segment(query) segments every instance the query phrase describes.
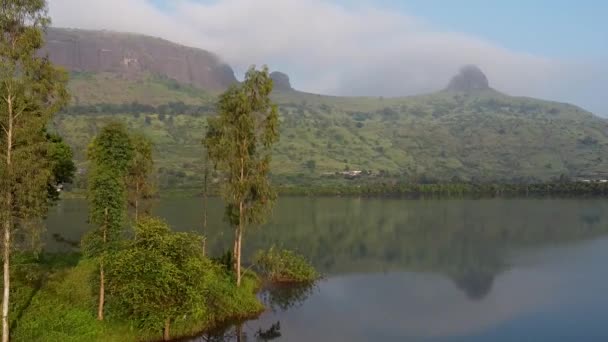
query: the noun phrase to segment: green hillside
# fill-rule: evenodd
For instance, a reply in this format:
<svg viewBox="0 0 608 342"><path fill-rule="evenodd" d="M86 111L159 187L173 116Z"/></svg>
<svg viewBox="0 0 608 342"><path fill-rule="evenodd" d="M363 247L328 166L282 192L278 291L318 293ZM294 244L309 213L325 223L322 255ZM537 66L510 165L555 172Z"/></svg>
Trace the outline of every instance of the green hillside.
<svg viewBox="0 0 608 342"><path fill-rule="evenodd" d="M573 176L598 174L608 170L608 122L572 105L509 96L488 89L471 91L444 91L428 95L399 98L354 98L322 96L287 90L275 92L274 99L280 106L281 136L274 155L273 168L275 180L288 183L329 180L336 177L334 173L346 170L368 170L375 174L386 174L414 181L443 180L515 181L532 178L546 180L563 174ZM55 119L55 126L75 149L79 165L84 169L84 149L98 128L110 120L124 120L131 128L142 130L155 140L161 187L195 187L200 184L203 151L200 142L205 132L206 117L214 114L215 95L171 80L150 75L133 79L110 73L79 73L72 76L71 86L73 104Z"/></svg>

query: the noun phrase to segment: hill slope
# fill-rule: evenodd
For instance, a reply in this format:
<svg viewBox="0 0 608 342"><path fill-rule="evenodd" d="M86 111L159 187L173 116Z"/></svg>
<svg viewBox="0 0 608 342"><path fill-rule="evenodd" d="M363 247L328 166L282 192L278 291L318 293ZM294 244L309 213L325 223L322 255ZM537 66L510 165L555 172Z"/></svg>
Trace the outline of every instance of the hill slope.
<svg viewBox="0 0 608 342"><path fill-rule="evenodd" d="M450 180L455 177L466 180L495 181L544 180L564 174L571 176L600 174L608 170L608 122L572 105L504 95L490 88L489 83L481 71L471 66L462 70L443 91L428 95L399 98L356 98L324 96L293 91L286 74L274 73L279 86L273 95L280 108L281 139L275 149L273 171L276 178L289 183L317 179L328 179L330 174L347 169L383 172L417 181L432 179ZM77 150L77 158L83 166L84 154L82 150L101 125L109 120L120 119L150 135L157 144L157 155L162 187L196 186L200 183L203 151L200 143L205 131L206 117L214 114L215 98L212 94L213 88L202 89L150 69L143 69L133 79L123 70L108 69L103 72L74 72L70 85L75 103L56 119L55 126Z"/></svg>

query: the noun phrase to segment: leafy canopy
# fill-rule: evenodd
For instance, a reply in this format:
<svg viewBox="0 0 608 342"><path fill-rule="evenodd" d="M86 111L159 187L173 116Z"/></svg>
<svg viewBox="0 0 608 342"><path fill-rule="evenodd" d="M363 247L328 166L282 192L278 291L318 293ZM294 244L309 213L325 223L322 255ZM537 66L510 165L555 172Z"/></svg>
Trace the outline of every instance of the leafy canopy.
<svg viewBox="0 0 608 342"><path fill-rule="evenodd" d="M226 179L223 194L227 202L226 215L230 224L255 224L263 222L275 196L267 178L271 159L271 147L279 139L277 106L271 102L269 96L272 90L273 84L266 66L260 72L252 66L247 73L244 81L241 85L233 86L220 96L218 107L219 115L208 119L208 131L204 142L210 159ZM244 203L244 216L239 218L239 203Z"/></svg>
<svg viewBox="0 0 608 342"><path fill-rule="evenodd" d="M146 331L161 331L167 319L174 320L179 317L202 317L205 309L205 292L206 278L212 269L210 261L204 258L202 248L202 237L197 234L172 232L165 222L157 218L145 217L135 226L135 235L125 248L107 259L108 290L113 302L112 306L121 315L134 322L137 328Z"/></svg>
<svg viewBox="0 0 608 342"><path fill-rule="evenodd" d="M125 126L119 123L112 123L104 127L100 133L91 143L88 150L88 156L90 163L88 186L89 214L91 223L101 227L86 235L83 241L83 249L88 256L95 256L109 248L113 248L120 239L123 224L125 219L126 203L126 193L125 178L127 170L133 156L133 149L129 135Z"/></svg>
<svg viewBox="0 0 608 342"><path fill-rule="evenodd" d="M36 222L45 214L49 204L48 195L48 187L53 178L52 145L46 138L46 127L52 117L69 101L66 89L67 73L51 64L47 58L38 57L37 52L43 45L43 30L49 23L45 0L26 0L12 1L2 0L0 4L0 198L0 219L23 240L36 239L41 225Z"/></svg>

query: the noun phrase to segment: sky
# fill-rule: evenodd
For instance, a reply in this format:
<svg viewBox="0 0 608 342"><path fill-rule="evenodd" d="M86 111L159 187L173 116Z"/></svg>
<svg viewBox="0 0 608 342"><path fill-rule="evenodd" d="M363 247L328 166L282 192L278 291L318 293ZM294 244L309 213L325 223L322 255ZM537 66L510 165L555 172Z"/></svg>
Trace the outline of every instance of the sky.
<svg viewBox="0 0 608 342"><path fill-rule="evenodd" d="M512 0L506 1L458 0L169 0L49 0L49 10L54 26L63 27L125 31L156 36L187 45L212 51L233 67L238 78L251 65L267 64L272 69L287 73L296 89L315 93L352 96L402 96L432 92L442 89L463 64L475 64L485 72L493 88L511 95L528 96L576 104L601 116L608 117L608 99L605 95L608 82L608 22L604 17L608 12L608 2L597 0Z"/></svg>

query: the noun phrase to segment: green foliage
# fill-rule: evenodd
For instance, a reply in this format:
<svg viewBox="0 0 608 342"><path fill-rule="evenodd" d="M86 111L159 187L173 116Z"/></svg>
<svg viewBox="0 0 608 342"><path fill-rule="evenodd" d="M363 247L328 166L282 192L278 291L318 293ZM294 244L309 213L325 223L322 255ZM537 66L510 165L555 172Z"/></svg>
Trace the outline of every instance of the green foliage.
<svg viewBox="0 0 608 342"><path fill-rule="evenodd" d="M112 299L111 307L121 316L130 321L134 322L137 328L143 331L157 332L163 330L166 320L187 319L199 319L204 316L205 290L206 279L212 270L210 261L203 257L202 237L193 234L172 232L164 221L154 218L144 218L136 225L134 239L123 249L107 259L108 292Z"/></svg>
<svg viewBox="0 0 608 342"><path fill-rule="evenodd" d="M57 186L72 182L75 174L76 168L73 158L73 153L71 148L62 138L62 137L56 134L47 134L47 139L50 143L48 150L48 154L52 164L52 180L49 182L48 187L49 198L53 200L59 200L59 191L57 190Z"/></svg>
<svg viewBox="0 0 608 342"><path fill-rule="evenodd" d="M273 87L273 83L266 66L259 72L252 66L247 73L244 82L237 86L233 86L220 96L218 107L220 115L208 119L208 128L204 143L208 156L225 179L223 183L223 197L226 202L225 215L228 222L236 228L234 246L235 268L237 287L241 282L241 254L242 236L245 226L253 224L261 224L266 220L276 196L270 185L268 177L270 166L272 146L279 138L277 109L269 97Z"/></svg>
<svg viewBox="0 0 608 342"><path fill-rule="evenodd" d="M125 218L126 202L126 190L125 177L133 155L133 149L130 138L123 124L111 123L105 127L90 145L88 155L90 162L88 186L89 214L90 222L100 227L87 234L83 240L83 250L87 256L98 256L110 249L115 249L117 244L120 239Z"/></svg>
<svg viewBox="0 0 608 342"><path fill-rule="evenodd" d="M41 0L3 2L0 11L0 195L0 219L10 225L7 229L20 228L20 234L27 235L38 234L31 223L45 214L48 204L47 197L49 184L53 176L53 161L49 151L51 147L46 137L46 126L52 118L69 100L66 90L67 80L66 73L54 67L48 60L37 56L37 51L43 44L43 29L49 21L45 9L45 1Z"/></svg>
<svg viewBox="0 0 608 342"><path fill-rule="evenodd" d="M429 95L379 100L375 98L347 98L320 96L294 92L275 92L270 96L280 109L280 133L284 137L273 146L271 166L273 184L293 185L304 184L311 174L306 166L308 160L316 160L315 182L331 186L332 180L327 175L344 169L344 159L348 160L351 170L369 170L378 175L383 170L393 176L412 179L422 174L442 182L450 181L455 174L464 181L516 183L520 179L535 178L542 182L563 174L574 177L582 173L601 173L608 169L608 158L601 157L608 153L607 122L571 105L508 96L495 92L483 92L467 96L442 92ZM206 120L211 110L206 110L200 116L186 113L172 114L175 123L161 122L154 112L138 118L127 112L115 113L86 113L61 117L55 124L71 146L82 146L108 120L120 118L133 129L143 130L156 145L155 162L167 172L160 174L159 187L172 189L199 188L204 174L200 160L200 134L207 129ZM185 103L213 108L212 100L190 97ZM536 103L534 112L521 113L521 108L527 108L526 103ZM363 128L357 128L356 122L364 122ZM76 153L77 160L84 160Z"/></svg>
<svg viewBox="0 0 608 342"><path fill-rule="evenodd" d="M254 258L254 262L258 267L263 275L273 282L311 282L316 280L320 277L315 270L303 256L299 255L294 252L289 250L279 249L273 246L266 251L261 250L257 252Z"/></svg>
<svg viewBox="0 0 608 342"><path fill-rule="evenodd" d="M149 213L149 207L144 205L146 200L149 200L155 193L155 182L152 177L154 166L154 162L152 154L153 150L153 145L149 138L140 133L135 133L131 135L131 142L134 152L133 157L129 165L126 181L128 192L128 197L129 205L135 210L135 219L137 220L139 215L140 209L144 209L144 213Z"/></svg>
<svg viewBox="0 0 608 342"><path fill-rule="evenodd" d="M162 338L161 332L156 329L149 331L133 328L141 326L141 320L125 317L117 298L110 298L110 307L108 319L104 321L98 321L94 314L96 307L96 291L90 281L98 271L98 264L92 260L79 260L79 255L43 255L39 258L19 254L15 262L15 274L13 295L14 301L11 307L13 332L12 341L38 341L60 342L69 341L121 341L155 341ZM184 316L185 312L173 322L172 332L175 337L184 336L191 336L212 328L228 320L246 318L261 312L263 308L254 294L260 283L255 277L247 275L241 288L235 286L231 275L222 270L221 266L212 263L205 259L201 259L205 266L200 275L195 275L194 279L204 279L203 283L198 285L203 291L204 298L198 311L205 314ZM156 239L157 234L164 234L161 230L153 229L146 239ZM157 286L151 280L147 280L151 287ZM137 265L143 264L145 260L139 260Z"/></svg>
<svg viewBox="0 0 608 342"><path fill-rule="evenodd" d="M46 8L46 0L21 0L19 1L2 1L0 5L0 222L2 222L2 256L4 269L3 276L2 341L9 341L10 273L10 257L13 249L39 249L40 220L45 214L49 205L48 190L53 178L54 165L49 150L50 146L45 133L46 126L68 100L66 89L67 77L64 72L56 68L45 58L41 58L36 54L43 45L43 29L49 24ZM17 246L13 240L23 242Z"/></svg>
<svg viewBox="0 0 608 342"><path fill-rule="evenodd" d="M384 196L388 195L411 196L448 196L459 197L467 195L487 196L491 197L496 196L601 196L608 195L608 183L592 182L579 182L554 180L549 182L543 182L522 180L518 183L465 183L461 182L445 183L433 183L434 181L425 184L394 181L375 181L371 180L353 184L341 182L333 184L312 184L280 187L279 190L282 194L289 195L341 195L364 196Z"/></svg>
<svg viewBox="0 0 608 342"><path fill-rule="evenodd" d="M267 178L270 166L272 144L278 140L278 116L276 106L270 100L269 96L272 89L272 81L266 67L259 72L252 67L247 73L245 81L242 85L232 87L220 96L218 107L220 115L208 119L209 128L204 143L210 159L226 178L223 198L227 201L226 216L232 225L260 224L264 221L274 199L274 195ZM241 203L243 212L239 212Z"/></svg>
<svg viewBox="0 0 608 342"><path fill-rule="evenodd" d="M47 134L47 138L50 142L49 153L50 158L53 162L53 171L54 181L59 184L72 182L76 168L73 159L73 153L71 147L64 141L62 137L56 134Z"/></svg>
<svg viewBox="0 0 608 342"><path fill-rule="evenodd" d="M133 157L133 148L131 139L124 124L117 122L112 122L104 127L97 137L93 140L88 149L88 157L94 167L101 168L105 168L117 172L117 175L123 175L128 169Z"/></svg>

